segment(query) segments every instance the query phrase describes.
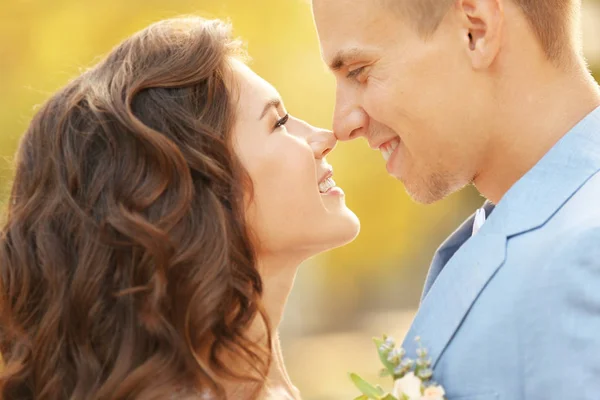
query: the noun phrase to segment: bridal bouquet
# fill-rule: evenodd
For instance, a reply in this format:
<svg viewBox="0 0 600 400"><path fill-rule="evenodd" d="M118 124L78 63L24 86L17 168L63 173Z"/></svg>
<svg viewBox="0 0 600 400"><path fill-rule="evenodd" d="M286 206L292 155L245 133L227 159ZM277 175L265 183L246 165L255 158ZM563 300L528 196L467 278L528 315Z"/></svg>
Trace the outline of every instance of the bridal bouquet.
<svg viewBox="0 0 600 400"><path fill-rule="evenodd" d="M445 400L445 392L443 388L432 381L433 372L431 368L431 361L428 357L427 350L420 345L417 351L418 360L413 360L406 357L405 351L401 348L396 348L393 338L384 335L383 338L373 338L384 367L381 372L381 376L391 376L395 382L391 393L385 391L378 385L371 385L355 373L349 376L362 394L354 400ZM415 339L420 343L420 338Z"/></svg>

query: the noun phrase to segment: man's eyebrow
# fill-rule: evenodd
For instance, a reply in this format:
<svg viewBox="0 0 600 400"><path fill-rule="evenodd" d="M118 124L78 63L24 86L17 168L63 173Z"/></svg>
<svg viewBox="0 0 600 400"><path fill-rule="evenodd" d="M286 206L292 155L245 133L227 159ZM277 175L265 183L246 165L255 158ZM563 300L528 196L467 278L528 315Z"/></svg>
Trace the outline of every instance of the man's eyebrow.
<svg viewBox="0 0 600 400"><path fill-rule="evenodd" d="M338 51L329 66L332 71L338 71L340 70L354 61L365 56L366 52L358 48L350 48Z"/></svg>
<svg viewBox="0 0 600 400"><path fill-rule="evenodd" d="M258 120L262 120L271 108L275 108L278 109L281 105L282 103L280 98L273 98L267 102Z"/></svg>

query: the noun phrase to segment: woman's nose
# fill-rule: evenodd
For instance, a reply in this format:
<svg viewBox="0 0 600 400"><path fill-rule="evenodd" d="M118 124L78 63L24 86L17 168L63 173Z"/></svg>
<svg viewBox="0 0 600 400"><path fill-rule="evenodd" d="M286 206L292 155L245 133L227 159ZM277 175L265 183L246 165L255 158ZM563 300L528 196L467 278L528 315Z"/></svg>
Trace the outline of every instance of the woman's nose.
<svg viewBox="0 0 600 400"><path fill-rule="evenodd" d="M327 130L317 129L314 134L310 135L308 140L309 144L313 151L316 159L320 159L324 158L327 154L333 150L337 143L337 140L335 136L332 132Z"/></svg>

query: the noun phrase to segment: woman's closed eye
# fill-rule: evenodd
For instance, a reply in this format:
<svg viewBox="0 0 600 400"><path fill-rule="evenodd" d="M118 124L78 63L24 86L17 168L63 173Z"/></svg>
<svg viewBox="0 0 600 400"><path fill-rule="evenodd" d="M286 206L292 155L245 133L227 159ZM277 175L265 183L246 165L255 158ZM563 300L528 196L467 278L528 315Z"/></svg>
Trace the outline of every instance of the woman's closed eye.
<svg viewBox="0 0 600 400"><path fill-rule="evenodd" d="M289 118L289 114L286 113L286 115L277 121L274 127L274 131L275 130L282 127L288 122Z"/></svg>

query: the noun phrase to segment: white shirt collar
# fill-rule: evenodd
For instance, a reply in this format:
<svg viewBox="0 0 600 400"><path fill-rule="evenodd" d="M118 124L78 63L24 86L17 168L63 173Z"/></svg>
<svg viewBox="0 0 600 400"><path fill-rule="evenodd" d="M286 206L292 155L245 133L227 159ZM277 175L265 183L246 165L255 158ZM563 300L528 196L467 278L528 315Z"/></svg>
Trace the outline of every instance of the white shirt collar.
<svg viewBox="0 0 600 400"><path fill-rule="evenodd" d="M474 219L472 235L474 236L481 228L483 225L486 219L486 212L484 208L480 208L476 211Z"/></svg>

